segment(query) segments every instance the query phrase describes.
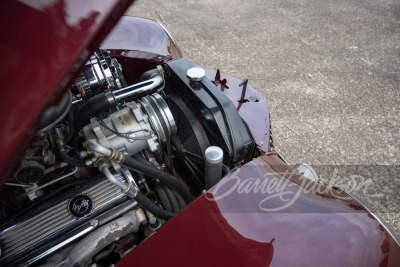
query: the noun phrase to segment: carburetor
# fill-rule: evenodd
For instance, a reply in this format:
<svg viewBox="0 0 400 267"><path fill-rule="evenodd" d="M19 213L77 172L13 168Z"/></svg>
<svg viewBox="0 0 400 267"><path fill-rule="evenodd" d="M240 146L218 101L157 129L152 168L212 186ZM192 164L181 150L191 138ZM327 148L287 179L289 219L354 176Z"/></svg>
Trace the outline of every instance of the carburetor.
<svg viewBox="0 0 400 267"><path fill-rule="evenodd" d="M104 119L92 118L91 123L83 128L83 134L86 140L93 140L105 147L114 149L126 155L133 155L144 149L148 149L153 152L157 150L160 143L166 142L174 132L176 134L176 125L171 112L165 101L158 93L142 97L139 101L128 102L124 104L124 108L113 113ZM99 155L94 152L92 160L96 160Z"/></svg>

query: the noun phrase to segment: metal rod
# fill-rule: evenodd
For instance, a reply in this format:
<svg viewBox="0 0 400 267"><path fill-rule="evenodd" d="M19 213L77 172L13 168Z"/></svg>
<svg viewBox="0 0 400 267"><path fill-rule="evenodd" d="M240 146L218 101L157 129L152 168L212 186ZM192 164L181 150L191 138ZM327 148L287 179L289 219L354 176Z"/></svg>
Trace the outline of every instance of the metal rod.
<svg viewBox="0 0 400 267"><path fill-rule="evenodd" d="M76 168L71 172L64 175L56 179L49 182L31 190L29 190L29 193L35 192L54 183L59 181L76 173L78 169L78 167L74 167Z"/></svg>
<svg viewBox="0 0 400 267"><path fill-rule="evenodd" d="M98 153L104 155L102 156L110 157L112 153L112 150L103 146L92 140L90 140L86 142L86 147L91 150Z"/></svg>
<svg viewBox="0 0 400 267"><path fill-rule="evenodd" d="M135 98L161 91L164 87L164 80L162 76L158 75L150 79L139 83L138 83L107 93L106 95L111 105L115 105L118 102L130 97ZM82 103L83 98L72 101L72 105L78 105Z"/></svg>
<svg viewBox="0 0 400 267"><path fill-rule="evenodd" d="M27 188L25 187L29 187L31 186L22 184L10 183L5 183L5 185L11 186L22 187Z"/></svg>
<svg viewBox="0 0 400 267"><path fill-rule="evenodd" d="M122 182L121 182L117 179L115 177L110 171L109 168L105 167L101 170L103 172L109 181L123 190L124 190L128 187L130 186L126 184Z"/></svg>

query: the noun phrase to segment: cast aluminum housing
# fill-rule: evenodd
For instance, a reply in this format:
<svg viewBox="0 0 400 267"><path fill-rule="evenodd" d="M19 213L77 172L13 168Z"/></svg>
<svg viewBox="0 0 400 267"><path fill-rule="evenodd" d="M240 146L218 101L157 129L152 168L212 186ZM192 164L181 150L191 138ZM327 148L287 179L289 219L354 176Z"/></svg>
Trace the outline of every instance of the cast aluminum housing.
<svg viewBox="0 0 400 267"><path fill-rule="evenodd" d="M94 140L105 147L115 149L124 154L129 155L133 155L145 149L148 149L153 152L158 149L159 142L165 142L176 130L175 122L169 109L163 98L157 93L143 97L140 101L134 101L126 103L124 108L113 113L103 120L96 118L91 119L91 123L83 128L83 133L86 140Z"/></svg>

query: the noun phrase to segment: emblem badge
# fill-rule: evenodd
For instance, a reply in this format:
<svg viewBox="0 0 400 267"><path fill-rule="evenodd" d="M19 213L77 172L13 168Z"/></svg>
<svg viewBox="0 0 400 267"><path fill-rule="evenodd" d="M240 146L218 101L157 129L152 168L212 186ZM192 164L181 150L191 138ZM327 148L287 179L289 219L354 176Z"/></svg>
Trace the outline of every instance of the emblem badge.
<svg viewBox="0 0 400 267"><path fill-rule="evenodd" d="M92 208L93 206L92 201L88 196L84 195L77 195L70 200L68 207L71 214L76 217L80 218L86 216L92 212Z"/></svg>

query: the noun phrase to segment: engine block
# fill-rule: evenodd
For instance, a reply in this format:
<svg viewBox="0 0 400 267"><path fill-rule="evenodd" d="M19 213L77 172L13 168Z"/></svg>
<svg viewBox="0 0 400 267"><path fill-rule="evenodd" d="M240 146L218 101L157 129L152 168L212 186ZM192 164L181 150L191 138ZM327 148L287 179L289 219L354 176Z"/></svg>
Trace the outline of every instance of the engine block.
<svg viewBox="0 0 400 267"><path fill-rule="evenodd" d="M102 175L100 175L92 181L80 188L79 191L72 191L49 202L32 211L20 218L15 218L1 227L0 234L0 241L2 252L0 259L0 266L19 265L19 262L32 263L78 238L80 236L89 232L97 226L92 222L98 222L97 218L108 211L113 210L114 216L110 216L106 220L102 219L102 223L106 223L118 214L114 209L130 199L118 188L112 184ZM130 173L127 169L123 169L114 176L122 182L129 182L132 186L136 186Z"/></svg>

